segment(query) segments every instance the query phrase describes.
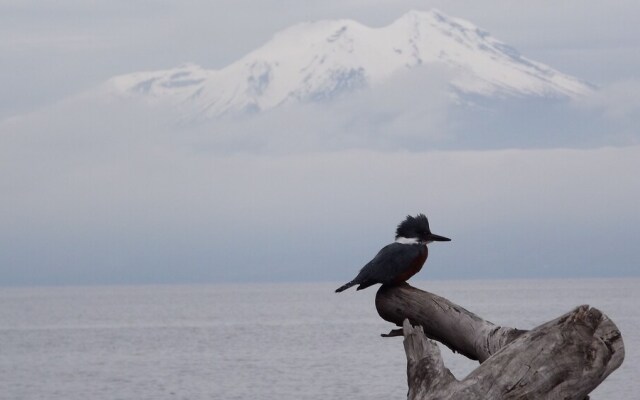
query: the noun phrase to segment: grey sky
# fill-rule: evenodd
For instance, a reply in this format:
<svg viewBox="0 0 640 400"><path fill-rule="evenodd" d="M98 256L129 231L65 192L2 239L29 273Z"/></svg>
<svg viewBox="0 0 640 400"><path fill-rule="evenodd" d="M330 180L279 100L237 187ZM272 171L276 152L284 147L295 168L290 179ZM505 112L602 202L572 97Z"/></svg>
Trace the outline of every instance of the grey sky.
<svg viewBox="0 0 640 400"><path fill-rule="evenodd" d="M297 1L0 1L0 195L0 284L194 282L289 280L341 280L350 278L381 246L391 241L396 224L408 213L426 212L435 232L454 238L451 243L434 244L423 278L589 276L624 276L640 274L640 258L635 250L640 233L639 125L640 3L633 1L541 1L524 3L509 1L328 1L309 4ZM113 75L147 69L163 69L189 60L210 68L220 68L265 42L276 31L299 21L347 17L372 25L385 25L409 10L433 8L470 20L531 58L603 87L592 97L560 107L524 103L491 115L458 116L445 96L420 97L422 93L436 93L443 77L400 76L377 92L365 92L322 107L278 111L239 122L219 122L188 129L170 124L168 113L127 103L111 104L91 96L91 89ZM397 117L382 123L376 116L391 113ZM503 137L493 132L500 123Z"/></svg>

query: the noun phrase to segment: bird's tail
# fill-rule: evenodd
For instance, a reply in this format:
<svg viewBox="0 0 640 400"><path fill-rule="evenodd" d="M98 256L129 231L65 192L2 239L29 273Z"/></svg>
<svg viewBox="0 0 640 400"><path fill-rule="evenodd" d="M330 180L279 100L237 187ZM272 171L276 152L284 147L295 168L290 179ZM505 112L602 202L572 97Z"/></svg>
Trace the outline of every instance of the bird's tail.
<svg viewBox="0 0 640 400"><path fill-rule="evenodd" d="M343 291L357 284L358 283L354 281L356 280L353 280L347 283L335 290L336 293L342 292Z"/></svg>

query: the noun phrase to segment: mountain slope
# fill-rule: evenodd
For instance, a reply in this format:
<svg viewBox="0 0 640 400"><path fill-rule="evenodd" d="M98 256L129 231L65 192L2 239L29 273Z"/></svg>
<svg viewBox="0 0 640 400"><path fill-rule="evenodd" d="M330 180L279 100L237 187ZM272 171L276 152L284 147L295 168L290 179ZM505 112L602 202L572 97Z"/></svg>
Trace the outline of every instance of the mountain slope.
<svg viewBox="0 0 640 400"><path fill-rule="evenodd" d="M299 24L279 32L263 46L221 70L208 70L191 63L167 70L133 73L112 78L107 84L112 95L139 97L153 103L166 103L172 106L185 107L191 118L213 117L228 113L257 112L270 109L289 102L310 102L330 99L341 93L364 87L374 87L402 71L415 68L444 67L452 73L451 90L459 95L471 94L491 97L520 96L551 97L578 97L591 91L587 84L520 55L516 50L497 40L468 21L449 17L437 10L426 12L411 11L386 27L372 28L351 20L331 20Z"/></svg>

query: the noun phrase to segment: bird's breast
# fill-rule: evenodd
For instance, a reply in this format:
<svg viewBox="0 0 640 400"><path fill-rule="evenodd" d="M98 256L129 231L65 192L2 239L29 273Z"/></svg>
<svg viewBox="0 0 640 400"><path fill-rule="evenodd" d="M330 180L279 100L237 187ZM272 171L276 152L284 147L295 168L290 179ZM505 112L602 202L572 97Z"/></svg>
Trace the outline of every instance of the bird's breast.
<svg viewBox="0 0 640 400"><path fill-rule="evenodd" d="M394 278L394 283L398 284L406 281L421 270L428 256L428 250L426 246L423 246L423 251L421 248L421 252L408 264L406 269L399 274L399 275Z"/></svg>

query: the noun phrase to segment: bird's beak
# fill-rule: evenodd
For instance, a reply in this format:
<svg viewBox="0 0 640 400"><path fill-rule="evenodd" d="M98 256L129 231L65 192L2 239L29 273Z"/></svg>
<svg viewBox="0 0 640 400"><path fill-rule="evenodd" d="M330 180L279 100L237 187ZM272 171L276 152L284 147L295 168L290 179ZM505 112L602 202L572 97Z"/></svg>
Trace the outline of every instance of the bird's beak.
<svg viewBox="0 0 640 400"><path fill-rule="evenodd" d="M430 233L427 238L430 241L450 241L452 240L446 237Z"/></svg>

